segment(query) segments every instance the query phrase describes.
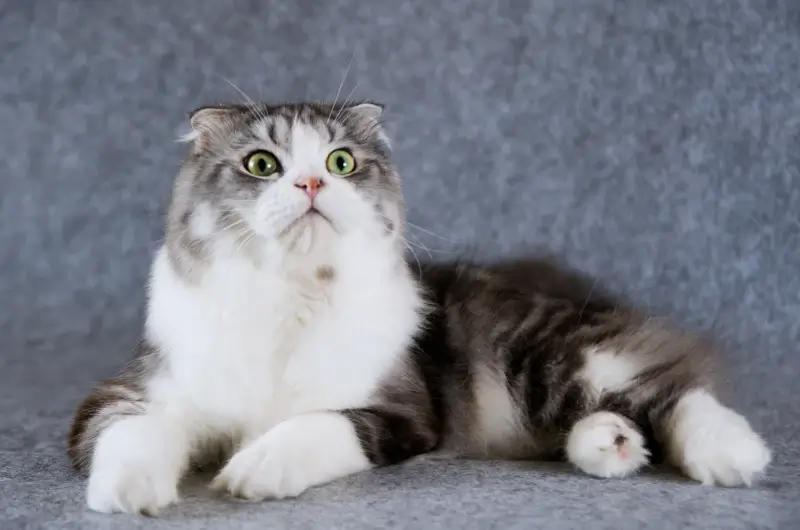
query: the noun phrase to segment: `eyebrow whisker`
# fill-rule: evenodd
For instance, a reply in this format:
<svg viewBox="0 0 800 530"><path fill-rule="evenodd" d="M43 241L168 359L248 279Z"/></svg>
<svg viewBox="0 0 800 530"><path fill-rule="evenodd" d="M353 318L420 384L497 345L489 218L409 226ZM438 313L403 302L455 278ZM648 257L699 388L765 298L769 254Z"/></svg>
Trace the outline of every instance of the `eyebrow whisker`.
<svg viewBox="0 0 800 530"><path fill-rule="evenodd" d="M358 87L360 83L356 83L352 90L350 92L345 99L343 104L341 105L339 110L334 118L334 121L338 121L340 116L342 112L347 106L351 96L352 96Z"/></svg>
<svg viewBox="0 0 800 530"><path fill-rule="evenodd" d="M326 123L329 124L330 122L330 118L340 95L350 69L354 60L355 56L355 50L353 53L341 81L332 105L327 118Z"/></svg>

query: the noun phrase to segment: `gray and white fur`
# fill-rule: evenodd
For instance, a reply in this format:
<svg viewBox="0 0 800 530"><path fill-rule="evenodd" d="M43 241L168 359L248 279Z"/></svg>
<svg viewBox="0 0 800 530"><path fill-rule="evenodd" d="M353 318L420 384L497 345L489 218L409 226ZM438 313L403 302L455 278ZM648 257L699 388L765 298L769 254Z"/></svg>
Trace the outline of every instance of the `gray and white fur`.
<svg viewBox="0 0 800 530"><path fill-rule="evenodd" d="M211 486L247 499L285 498L341 477L436 451L478 458L565 459L588 474L609 478L629 476L661 454L695 481L726 486L747 485L767 468L771 452L743 417L718 401L708 344L590 290L568 272L534 260L500 264L430 263L418 268L405 260L402 188L381 123L380 105L310 103L278 105L219 105L192 112L189 151L175 183L164 244L154 258L149 284L147 317L136 357L115 377L98 386L79 407L69 437L69 455L75 467L88 475L87 504L100 512L155 513L178 499L178 481L194 467L219 463L220 469Z"/></svg>

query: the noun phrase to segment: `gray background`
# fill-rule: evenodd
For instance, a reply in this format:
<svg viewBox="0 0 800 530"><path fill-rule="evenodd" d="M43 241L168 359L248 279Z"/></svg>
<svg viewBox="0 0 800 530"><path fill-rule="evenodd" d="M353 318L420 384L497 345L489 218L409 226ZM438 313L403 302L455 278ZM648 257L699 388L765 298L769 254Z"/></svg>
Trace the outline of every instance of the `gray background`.
<svg viewBox="0 0 800 530"><path fill-rule="evenodd" d="M789 0L358 1L353 0L53 1L0 1L0 493L1 528L182 528L186 527L411 528L667 528L682 524L704 528L787 527L800 516L799 474L800 196L800 2ZM63 441L72 411L94 382L112 372L128 356L139 331L148 261L162 236L162 218L183 147L174 142L189 109L204 103L242 99L225 77L253 97L271 100L334 97L350 59L353 63L340 95L385 101L397 161L404 175L414 239L441 259L454 253L497 257L546 248L637 303L690 328L709 332L724 345L732 402L746 412L776 450L776 463L765 480L751 491L703 488L661 471L625 481L602 481L580 476L561 466L515 463L416 462L347 479L291 502L255 504L225 503L200 493L156 522L88 514L83 506L83 483L68 470Z"/></svg>

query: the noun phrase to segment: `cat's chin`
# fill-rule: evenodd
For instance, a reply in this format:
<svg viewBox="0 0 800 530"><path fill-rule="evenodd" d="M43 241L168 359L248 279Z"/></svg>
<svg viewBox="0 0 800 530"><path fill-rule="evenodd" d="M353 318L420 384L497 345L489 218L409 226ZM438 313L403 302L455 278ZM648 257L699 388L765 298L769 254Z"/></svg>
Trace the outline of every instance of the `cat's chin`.
<svg viewBox="0 0 800 530"><path fill-rule="evenodd" d="M313 229L323 224L332 225L327 217L326 217L316 209L311 208L296 218L280 233L279 237L283 238L292 239L309 228Z"/></svg>
<svg viewBox="0 0 800 530"><path fill-rule="evenodd" d="M315 231L324 228L326 229L335 228L334 223L324 214L315 208L311 208L295 222L302 227L310 228Z"/></svg>
<svg viewBox="0 0 800 530"><path fill-rule="evenodd" d="M297 218L284 232L281 237L290 249L301 254L306 254L323 241L328 241L338 233L334 224L326 215L315 209L310 209Z"/></svg>

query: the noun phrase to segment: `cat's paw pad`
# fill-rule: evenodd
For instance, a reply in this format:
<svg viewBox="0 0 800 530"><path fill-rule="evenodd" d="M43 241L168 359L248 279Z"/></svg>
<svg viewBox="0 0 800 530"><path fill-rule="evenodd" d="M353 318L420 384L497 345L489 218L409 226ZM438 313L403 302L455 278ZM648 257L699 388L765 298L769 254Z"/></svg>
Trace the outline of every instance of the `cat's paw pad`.
<svg viewBox="0 0 800 530"><path fill-rule="evenodd" d="M638 430L626 419L616 414L608 412L597 412L577 422L572 429L567 440L566 450L569 461L584 472L594 476L606 478L627 476L635 472L648 462L649 453L645 446L645 440Z"/></svg>
<svg viewBox="0 0 800 530"><path fill-rule="evenodd" d="M671 457L690 478L704 484L726 486L748 486L765 471L771 460L771 452L763 440L750 426L743 416L720 405L708 414L696 414L677 425L672 434L674 447Z"/></svg>

